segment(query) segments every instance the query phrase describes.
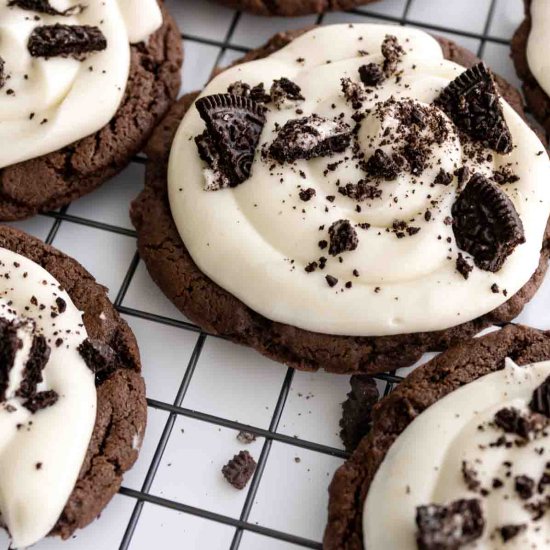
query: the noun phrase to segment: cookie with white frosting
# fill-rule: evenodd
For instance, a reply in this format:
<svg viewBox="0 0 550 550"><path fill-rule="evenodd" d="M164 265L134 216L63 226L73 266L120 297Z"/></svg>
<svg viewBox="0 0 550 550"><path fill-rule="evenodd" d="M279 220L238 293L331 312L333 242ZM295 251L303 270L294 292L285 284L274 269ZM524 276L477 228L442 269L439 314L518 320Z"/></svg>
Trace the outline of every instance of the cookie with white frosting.
<svg viewBox="0 0 550 550"><path fill-rule="evenodd" d="M374 407L372 428L346 463L337 470L330 487L329 511L323 546L328 550L351 550L397 548L401 550L526 548L539 549L548 548L550 543L550 474L548 456L550 449L550 334L522 326L508 325L502 329L452 348L416 370L391 393Z"/></svg>
<svg viewBox="0 0 550 550"><path fill-rule="evenodd" d="M512 57L518 74L523 83L523 89L528 106L536 118L550 135L550 70L547 57L547 37L550 30L550 4L545 0L524 0L525 6L525 19L517 30L512 40Z"/></svg>
<svg viewBox="0 0 550 550"><path fill-rule="evenodd" d="M234 9L250 12L258 15L275 16L296 16L319 13L337 10L349 10L361 5L369 4L378 0L220 0L220 2Z"/></svg>
<svg viewBox="0 0 550 550"><path fill-rule="evenodd" d="M377 372L411 364L427 349L440 349L472 335L490 324L511 321L535 292L546 269L548 254L546 228L550 206L550 164L543 145L525 122L518 92L458 45L414 29L373 25L338 25L276 36L266 47L246 55L243 62L219 73L199 96L187 95L174 106L149 143L146 186L130 212L138 233L138 248L154 280L182 312L204 329L252 347L266 355L297 368L341 372Z"/></svg>
<svg viewBox="0 0 550 550"><path fill-rule="evenodd" d="M175 23L164 7L155 0L109 0L98 2L71 0L5 0L0 7L0 140L3 144L0 153L0 220L21 219L45 210L58 208L91 191L124 168L142 147L156 124L176 98L179 90L182 55L180 34Z"/></svg>
<svg viewBox="0 0 550 550"><path fill-rule="evenodd" d="M3 473L0 480L0 525L10 533L13 548L24 548L51 534L67 538L96 518L119 488L123 475L136 461L146 424L145 391L136 341L128 326L108 299L106 290L74 260L35 238L14 229L2 226L0 233L0 469Z"/></svg>

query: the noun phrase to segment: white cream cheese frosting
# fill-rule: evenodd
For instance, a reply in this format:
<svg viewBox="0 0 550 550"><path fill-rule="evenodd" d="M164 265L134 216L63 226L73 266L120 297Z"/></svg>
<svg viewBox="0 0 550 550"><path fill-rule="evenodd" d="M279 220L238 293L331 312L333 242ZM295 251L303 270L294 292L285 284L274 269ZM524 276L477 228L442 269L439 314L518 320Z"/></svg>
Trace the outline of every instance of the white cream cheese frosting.
<svg viewBox="0 0 550 550"><path fill-rule="evenodd" d="M550 60L548 54L548 37L550 30L550 2L547 0L532 0L530 9L531 13L531 29L527 45L527 59L529 67L533 75L548 96L550 96Z"/></svg>
<svg viewBox="0 0 550 550"><path fill-rule="evenodd" d="M5 83L0 92L0 168L50 153L98 131L112 119L119 107L125 91L130 67L130 43L143 41L162 24L162 16L157 0L51 0L51 7L61 12L76 6L85 6L71 15L50 15L10 6L6 0L0 4L0 57L4 62ZM106 49L88 54L81 60L70 57L32 57L28 48L29 37L36 27L55 24L95 26L99 28L106 39Z"/></svg>
<svg viewBox="0 0 550 550"><path fill-rule="evenodd" d="M17 353L11 370L6 400L0 404L0 521L9 531L14 549L26 547L46 536L56 524L73 489L85 457L95 423L96 411L96 397L95 378L76 349L87 336L81 313L55 279L43 268L27 258L5 249L0 249L0 316L10 321L16 319L22 323L16 335L20 338L22 347ZM33 334L43 335L51 349L49 358L42 373L43 379L36 391L55 391L58 397L54 404L33 413L24 406L25 399L15 395L22 378L22 367L27 361Z"/></svg>
<svg viewBox="0 0 550 550"><path fill-rule="evenodd" d="M417 507L432 504L447 505L456 500L478 498L478 493L467 488L462 472L463 462L475 469L478 481L489 493L480 500L486 525L482 537L460 548L484 550L513 549L547 549L550 542L550 522L547 515L536 522L526 507L529 501L520 498L514 487L515 476L527 476L538 483L544 473L550 451L550 437L531 438L523 445L492 445L504 432L491 424L496 413L504 408L515 408L526 414L534 390L550 375L550 361L520 367L507 358L506 368L487 375L449 394L421 413L399 436L387 453L375 476L366 499L363 512L364 547L368 550L394 549L415 550L415 516ZM505 544L497 530L503 526L526 524L525 529ZM494 479L500 480L504 485L493 489ZM533 499L544 498L544 494L536 494ZM511 441L517 438L507 437Z"/></svg>
<svg viewBox="0 0 550 550"><path fill-rule="evenodd" d="M229 85L239 80L252 86L263 82L268 91L273 80L287 77L299 86L305 99L293 108L270 106L248 180L237 187L205 192L204 187L212 181L206 163L200 159L193 139L205 130L196 108L189 109L180 126L172 146L168 174L168 188L172 216L182 239L200 271L255 311L272 320L321 333L364 336L376 336L444 329L471 320L496 308L528 281L538 266L543 236L550 208L550 164L541 142L514 110L501 99L505 117L516 147L506 156L488 151L484 160L472 162L447 116L449 135L444 144L432 146L432 165L418 178L406 173L380 184L382 197L362 202L358 213L355 201L338 193L338 184L363 180L366 174L353 162L345 161L350 152L275 166L262 160L262 149L276 138L276 128L295 118L315 114L329 119L343 112L342 120L353 127L353 109L342 93L342 77L359 83L358 69L362 64L382 62L381 45L386 35L394 34L407 53L398 65L399 77L392 76L365 97L364 111L371 110L361 125L358 142L366 157L385 145L383 132L396 126L390 106L379 112L375 107L392 98L400 102L410 97L421 107L432 103L444 88L465 69L444 59L440 45L426 33L412 28L372 25L333 25L312 30L265 59L239 65L221 73L203 90L202 96L226 92ZM500 187L509 195L523 223L526 242L516 248L496 274L474 268L467 280L455 270L458 251L451 225L445 223L457 194L457 178L449 185L431 185L440 167L453 171L464 164L485 175L509 166L520 180ZM370 224L370 230L357 229L358 247L336 258L319 249L318 241L328 239L327 229L339 219L349 219L353 225ZM399 239L391 228L397 219L421 229L416 234ZM324 254L328 259L325 269L308 274L304 267ZM299 191L310 187L317 193L307 203L300 199ZM324 276L335 276L339 284L329 289ZM490 292L493 285L506 292ZM431 220L425 220L426 210L431 210Z"/></svg>

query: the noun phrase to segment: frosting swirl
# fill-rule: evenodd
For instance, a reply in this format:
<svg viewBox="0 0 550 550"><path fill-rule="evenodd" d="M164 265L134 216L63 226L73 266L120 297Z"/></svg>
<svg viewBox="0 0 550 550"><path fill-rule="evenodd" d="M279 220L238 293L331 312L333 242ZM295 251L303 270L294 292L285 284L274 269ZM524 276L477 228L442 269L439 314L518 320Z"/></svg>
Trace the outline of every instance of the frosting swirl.
<svg viewBox="0 0 550 550"><path fill-rule="evenodd" d="M21 8L17 2L3 2L0 6L0 58L3 62L4 84L0 89L0 140L3 144L0 153L0 168L50 153L98 131L112 119L120 104L126 87L130 64L129 43L143 41L162 24L162 15L156 0L107 0L99 2L78 2L74 0L52 0L51 5L54 14L37 12ZM106 40L106 48L83 56L70 56L38 57L30 54L29 40L33 32L41 27L53 25L98 27Z"/></svg>
<svg viewBox="0 0 550 550"><path fill-rule="evenodd" d="M548 157L536 135L509 105L499 100L515 146L509 155L475 147L460 134L447 115L432 103L446 86L465 70L444 58L439 44L427 34L416 29L373 25L337 25L311 30L269 57L225 70L206 87L202 97L226 92L237 80L252 86L262 83L267 87L284 77L298 86L303 99L269 106L249 178L239 186L212 192L203 189L212 187L212 172L199 156L193 139L202 134L205 125L194 107L186 113L173 143L168 173L168 188L172 214L185 246L202 272L254 310L272 320L321 333L366 336L374 336L444 329L470 320L496 308L526 283L537 268L550 204ZM455 269L459 252L450 218L452 207L462 187L458 171L464 167L488 177L510 172L514 177L499 186L513 204L524 227L525 243L517 246L497 273L473 267L467 279ZM333 132L336 122L354 129L357 113L364 115L353 145L332 155L275 164L271 159L278 135L292 136L288 123L304 116L319 140ZM372 65L387 68L389 57L382 52L388 34L395 35L404 52L398 60L391 59L393 73L376 86L361 86L359 68ZM330 227L344 219L353 230L340 235L349 245L342 254L329 254ZM390 152L399 149L402 162L396 177L387 177ZM424 120L413 132L404 118L413 112ZM444 136L427 142L437 126ZM421 149L415 146L414 133L419 133ZM369 168L362 161L378 156ZM380 78L370 72L365 78Z"/></svg>
<svg viewBox="0 0 550 550"><path fill-rule="evenodd" d="M415 512L417 507L430 504L447 505L460 499L476 499L480 500L484 521L483 534L474 541L460 548L493 549L547 548L550 537L550 527L544 508L537 512L537 504L548 498L550 486L544 483L550 449L550 439L547 432L548 418L544 419L547 428L529 433L510 433L518 427L506 420L511 415L529 415L533 393L550 375L550 361L519 367L508 358L505 369L487 375L447 395L420 414L399 436L387 453L374 478L365 502L363 514L364 547L368 549L389 548L416 549L415 532Z"/></svg>
<svg viewBox="0 0 550 550"><path fill-rule="evenodd" d="M0 505L0 521L7 527L12 539L12 545L17 548L29 546L47 535L55 525L75 485L87 450L95 422L96 408L96 391L94 377L78 351L78 347L87 337L81 313L55 279L41 267L27 258L6 249L0 249L0 312L2 348L4 354L7 347L7 327L19 342L6 383L0 385ZM3 355L2 376L9 366ZM29 359L34 360L35 374L30 370ZM36 361L42 362L43 370L36 369ZM35 342L42 351L37 353Z"/></svg>

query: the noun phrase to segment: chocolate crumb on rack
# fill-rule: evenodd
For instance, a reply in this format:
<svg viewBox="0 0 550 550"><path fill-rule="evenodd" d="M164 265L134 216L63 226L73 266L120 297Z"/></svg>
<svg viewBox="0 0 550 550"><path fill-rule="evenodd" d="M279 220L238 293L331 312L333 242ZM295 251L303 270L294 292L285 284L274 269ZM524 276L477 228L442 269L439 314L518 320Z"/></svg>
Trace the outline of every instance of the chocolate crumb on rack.
<svg viewBox="0 0 550 550"><path fill-rule="evenodd" d="M253 457L245 449L233 457L222 469L222 473L225 479L235 488L241 490L246 486L253 474L256 468L256 463Z"/></svg>

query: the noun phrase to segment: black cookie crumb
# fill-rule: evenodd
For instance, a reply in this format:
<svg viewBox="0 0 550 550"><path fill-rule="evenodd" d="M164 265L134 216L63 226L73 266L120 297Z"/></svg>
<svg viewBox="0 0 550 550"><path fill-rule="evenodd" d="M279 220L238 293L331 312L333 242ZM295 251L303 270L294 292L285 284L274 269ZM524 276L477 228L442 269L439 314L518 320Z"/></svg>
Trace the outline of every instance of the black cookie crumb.
<svg viewBox="0 0 550 550"><path fill-rule="evenodd" d="M350 221L342 219L335 222L331 225L328 231L330 239L329 255L336 256L347 251L352 251L356 249L358 245L358 238L356 230L353 227Z"/></svg>
<svg viewBox="0 0 550 550"><path fill-rule="evenodd" d="M311 188L306 188L308 189L304 189L300 190L299 195L300 199L305 202L309 201L310 199L316 195L316 193L315 189Z"/></svg>
<svg viewBox="0 0 550 550"><path fill-rule="evenodd" d="M373 155L366 161L366 170L369 175L375 178L391 181L397 177L399 173L399 166L392 157L388 155L381 149L376 149Z"/></svg>
<svg viewBox="0 0 550 550"><path fill-rule="evenodd" d="M80 58L85 54L105 50L107 46L107 41L101 30L97 27L91 26L68 25L57 24L53 25L45 25L34 28L29 38L28 45L29 54L34 57L42 57L47 58L59 56L66 56Z"/></svg>
<svg viewBox="0 0 550 550"><path fill-rule="evenodd" d="M398 41L397 37L393 35L386 35L381 47L382 54L384 58L383 70L386 76L389 76L395 72L399 60L405 55L405 51Z"/></svg>
<svg viewBox="0 0 550 550"><path fill-rule="evenodd" d="M452 206L452 214L454 219L453 230L458 247L473 256L475 264L481 269L493 272L499 271L507 258L519 244L525 242L523 224L513 204L504 191L498 186L477 172L472 177L465 188Z"/></svg>
<svg viewBox="0 0 550 550"><path fill-rule="evenodd" d="M521 499L525 500L529 500L533 496L535 489L535 481L527 475L521 475L515 477L514 482L514 487L516 492Z"/></svg>
<svg viewBox="0 0 550 550"><path fill-rule="evenodd" d="M419 550L456 550L462 546L470 543L481 537L485 526L481 505L479 499L462 499L453 502L447 506L433 504L417 507L416 522L418 528L416 538Z"/></svg>
<svg viewBox="0 0 550 550"><path fill-rule="evenodd" d="M5 63L4 59L0 56L0 90L4 86L6 81L5 68Z"/></svg>
<svg viewBox="0 0 550 550"><path fill-rule="evenodd" d="M382 68L379 64L373 63L369 63L361 66L358 70L361 81L367 86L375 86L382 82L385 78L384 72Z"/></svg>
<svg viewBox="0 0 550 550"><path fill-rule="evenodd" d="M360 180L356 183L349 183L343 186L338 187L339 193L352 199L357 201L361 201L379 198L382 196L382 190L378 187L368 183L364 180Z"/></svg>
<svg viewBox="0 0 550 550"><path fill-rule="evenodd" d="M502 539L505 543L513 539L519 534L527 529L527 524L510 524L500 527L498 530Z"/></svg>
<svg viewBox="0 0 550 550"><path fill-rule="evenodd" d="M327 275L326 274L325 279L327 283L331 288L337 285L338 283L338 279L335 277L331 275Z"/></svg>
<svg viewBox="0 0 550 550"><path fill-rule="evenodd" d="M371 421L372 409L379 398L379 392L374 379L366 375L353 375L350 380L351 390L347 395L347 399L342 405L343 414L340 423L341 430L340 435L342 441L347 451L352 452L356 448L360 441L369 432Z"/></svg>
<svg viewBox="0 0 550 550"><path fill-rule="evenodd" d="M301 89L298 85L287 78L284 77L274 81L271 87L270 92L271 101L277 106L279 107L283 106L285 102L289 101L294 103L305 100L301 93Z"/></svg>
<svg viewBox="0 0 550 550"><path fill-rule="evenodd" d="M252 456L246 450L238 452L240 453L234 456L222 469L222 473L227 481L235 488L241 490L245 487L252 476L256 468L256 463Z"/></svg>

